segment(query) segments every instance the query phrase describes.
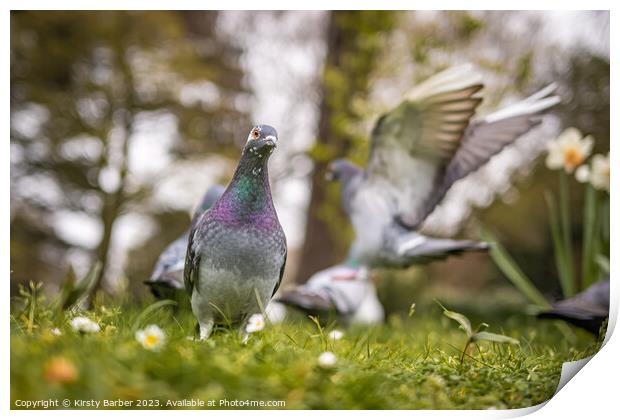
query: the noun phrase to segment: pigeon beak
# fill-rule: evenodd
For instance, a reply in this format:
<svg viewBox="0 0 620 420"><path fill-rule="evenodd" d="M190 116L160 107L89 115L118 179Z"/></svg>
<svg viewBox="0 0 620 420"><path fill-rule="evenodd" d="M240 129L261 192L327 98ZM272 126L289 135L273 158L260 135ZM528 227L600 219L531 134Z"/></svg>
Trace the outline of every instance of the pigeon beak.
<svg viewBox="0 0 620 420"><path fill-rule="evenodd" d="M277 138L276 138L273 136L269 136L265 138L267 139L266 140L265 144L275 149L276 147L277 149Z"/></svg>

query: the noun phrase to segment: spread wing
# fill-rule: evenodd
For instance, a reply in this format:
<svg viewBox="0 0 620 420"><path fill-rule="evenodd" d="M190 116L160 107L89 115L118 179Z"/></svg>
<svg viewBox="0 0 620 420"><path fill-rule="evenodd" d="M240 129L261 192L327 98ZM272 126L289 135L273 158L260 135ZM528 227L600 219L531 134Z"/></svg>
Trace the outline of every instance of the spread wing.
<svg viewBox="0 0 620 420"><path fill-rule="evenodd" d="M523 100L471 123L465 131L460 146L441 177L437 179L436 187L426 201L424 205L424 212L416 219L411 221L411 225L416 226L424 221L445 196L447 192L455 182L481 167L504 148L542 122L541 112L560 102L559 96L549 96L555 89L555 85L551 84L533 95Z"/></svg>
<svg viewBox="0 0 620 420"><path fill-rule="evenodd" d="M373 130L371 138L371 152L368 164L365 188L369 188L391 205L392 215L402 215L412 220L418 220L425 212L425 203L436 187L437 179L442 179L446 168L459 148L461 141L473 115L482 98L475 95L482 89L481 79L469 64L449 69L434 76L413 89L401 104L380 118Z"/></svg>
<svg viewBox="0 0 620 420"><path fill-rule="evenodd" d="M485 164L489 159L540 122L540 112L560 102L558 96L549 96L555 88L553 84L528 98L476 121L471 120L481 100L476 94L483 87L472 66L465 65L449 69L432 77L415 88L397 108L382 116L373 130L371 153L367 170L367 186L392 204L393 214L398 222L409 229L413 229L425 220L455 182Z"/></svg>

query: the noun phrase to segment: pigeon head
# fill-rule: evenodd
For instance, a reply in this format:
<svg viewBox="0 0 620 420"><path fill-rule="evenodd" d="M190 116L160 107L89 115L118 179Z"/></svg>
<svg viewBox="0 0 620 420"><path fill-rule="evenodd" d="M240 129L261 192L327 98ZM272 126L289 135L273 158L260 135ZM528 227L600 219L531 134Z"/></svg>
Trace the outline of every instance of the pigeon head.
<svg viewBox="0 0 620 420"><path fill-rule="evenodd" d="M258 125L253 127L248 136L246 144L243 153L248 156L257 158L260 160L266 160L277 146L278 137L277 132L274 128L268 125Z"/></svg>
<svg viewBox="0 0 620 420"><path fill-rule="evenodd" d="M346 184L354 178L354 177L362 172L361 168L349 161L345 159L338 159L333 161L328 164L327 171L325 176L326 180L331 181L338 181Z"/></svg>

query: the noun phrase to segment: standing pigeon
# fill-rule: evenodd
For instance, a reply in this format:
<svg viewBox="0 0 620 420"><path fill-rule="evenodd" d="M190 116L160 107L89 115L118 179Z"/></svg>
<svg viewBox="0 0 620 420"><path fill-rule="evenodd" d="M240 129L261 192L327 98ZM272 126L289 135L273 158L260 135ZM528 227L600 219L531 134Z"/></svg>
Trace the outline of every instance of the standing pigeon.
<svg viewBox="0 0 620 420"><path fill-rule="evenodd" d="M184 273L185 286L190 297L192 310L198 321L201 339L208 338L215 323L244 324L249 316L266 307L280 285L284 270L287 253L286 239L274 208L269 184L267 167L268 159L277 144L277 132L272 126L258 125L251 130L233 178L223 194L210 209L201 215L190 231Z"/></svg>
<svg viewBox="0 0 620 420"><path fill-rule="evenodd" d="M183 272L187 247L188 243L189 229L166 248L159 257L156 263L150 278L145 282L149 287L154 296L159 299L174 299L178 290L184 290L183 277ZM213 185L207 191L203 197L201 202L194 212L190 226L194 224L198 219L200 215L210 208L220 197L226 189L220 185Z"/></svg>
<svg viewBox="0 0 620 420"><path fill-rule="evenodd" d="M428 261L471 250L485 250L489 245L478 242L431 238L419 232L421 226L455 182L480 167L503 148L541 122L540 112L560 102L558 96L549 96L555 88L551 85L520 102L479 119L471 120L482 98L476 95L482 88L481 78L469 64L444 70L414 88L400 105L380 117L372 130L370 156L366 168L361 168L345 160L337 160L330 164L327 176L342 183L342 204L354 227L355 237L349 257L369 266L405 266Z"/></svg>
<svg viewBox="0 0 620 420"><path fill-rule="evenodd" d="M571 298L555 302L550 310L544 311L538 314L539 318L556 319L561 319L586 330L595 335L599 333L600 328L605 320L609 316L610 294L610 279L606 278L594 284L582 292Z"/></svg>
<svg viewBox="0 0 620 420"><path fill-rule="evenodd" d="M375 287L369 277L369 270L357 264L350 259L342 263L315 273L305 284L284 292L276 300L300 310L309 315L318 317L323 320L333 315L346 324L374 324L381 323L384 318L384 310L377 297Z"/></svg>

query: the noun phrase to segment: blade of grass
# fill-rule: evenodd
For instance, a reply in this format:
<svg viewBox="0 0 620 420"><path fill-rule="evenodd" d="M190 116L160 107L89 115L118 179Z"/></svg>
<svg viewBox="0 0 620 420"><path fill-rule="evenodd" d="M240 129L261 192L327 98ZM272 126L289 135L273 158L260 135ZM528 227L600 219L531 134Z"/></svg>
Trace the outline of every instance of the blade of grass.
<svg viewBox="0 0 620 420"><path fill-rule="evenodd" d="M534 304L543 309L549 309L551 306L530 280L523 272L504 248L499 243L490 231L483 230L481 235L484 240L493 244L490 249L490 255L498 267L507 278Z"/></svg>
<svg viewBox="0 0 620 420"><path fill-rule="evenodd" d="M588 183L586 187L584 208L583 231L582 266L582 290L588 287L598 279L598 268L595 262L595 241L598 224L597 209L597 195L595 190L592 185Z"/></svg>
<svg viewBox="0 0 620 420"><path fill-rule="evenodd" d="M146 319L152 314L161 308L166 306L170 306L177 305L177 302L173 300L161 300L150 305L143 310L138 316L135 321L131 330L135 331L139 328L142 322Z"/></svg>
<svg viewBox="0 0 620 420"><path fill-rule="evenodd" d="M572 243L572 227L570 209L570 198L569 181L567 173L564 171L559 171L560 175L560 217L562 229L562 239L564 243L564 248L565 254L564 259L567 278L567 297L573 297L577 289L573 266L572 262L573 258Z"/></svg>
<svg viewBox="0 0 620 420"><path fill-rule="evenodd" d="M566 297L570 293L572 285L567 271L566 252L562 238L557 206L554 197L549 192L545 192L545 198L547 203L552 237L554 248L554 254L558 273L563 294Z"/></svg>

